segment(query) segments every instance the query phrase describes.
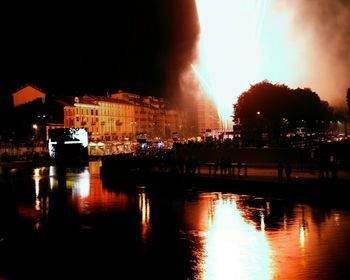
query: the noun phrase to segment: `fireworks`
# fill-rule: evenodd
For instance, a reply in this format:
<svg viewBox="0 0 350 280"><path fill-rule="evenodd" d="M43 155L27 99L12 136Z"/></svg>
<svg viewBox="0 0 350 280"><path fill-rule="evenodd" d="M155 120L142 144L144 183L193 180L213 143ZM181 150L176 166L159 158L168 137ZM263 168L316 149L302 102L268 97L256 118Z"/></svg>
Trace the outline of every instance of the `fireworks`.
<svg viewBox="0 0 350 280"><path fill-rule="evenodd" d="M238 96L253 84L265 79L275 82L285 83L290 81L291 61L294 57L290 51L292 45L287 45L288 39L285 34L289 26L289 19L284 14L279 15L273 11L271 0L196 0L197 10L201 30L198 48L198 61L192 67L206 94L212 98L217 107L222 123L226 123L232 119L232 104L236 102Z"/></svg>

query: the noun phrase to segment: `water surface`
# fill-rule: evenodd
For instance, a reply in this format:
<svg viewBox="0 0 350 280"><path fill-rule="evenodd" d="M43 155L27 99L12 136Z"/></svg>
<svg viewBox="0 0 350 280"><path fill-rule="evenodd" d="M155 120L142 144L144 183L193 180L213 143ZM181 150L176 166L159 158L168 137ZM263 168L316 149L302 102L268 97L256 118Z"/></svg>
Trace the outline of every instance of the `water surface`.
<svg viewBox="0 0 350 280"><path fill-rule="evenodd" d="M0 277L12 279L152 279L289 279L349 279L348 260L350 256L350 214L349 210L299 204L295 202L218 192L198 192L194 190L185 192L149 190L148 186L137 186L126 188L119 182L115 182L112 187L106 188L99 177L99 162L91 162L87 168L69 168L62 170L55 167L36 169L27 176L22 174L1 180L2 192L0 214Z"/></svg>

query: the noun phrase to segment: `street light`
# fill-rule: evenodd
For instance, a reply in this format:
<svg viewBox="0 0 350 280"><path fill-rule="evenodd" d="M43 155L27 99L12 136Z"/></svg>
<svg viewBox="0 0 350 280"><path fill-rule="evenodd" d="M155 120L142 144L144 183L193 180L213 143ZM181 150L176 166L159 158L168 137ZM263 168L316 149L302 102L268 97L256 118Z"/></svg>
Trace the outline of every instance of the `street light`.
<svg viewBox="0 0 350 280"><path fill-rule="evenodd" d="M34 139L37 140L38 136L38 125L37 124L33 124L32 127L34 130Z"/></svg>

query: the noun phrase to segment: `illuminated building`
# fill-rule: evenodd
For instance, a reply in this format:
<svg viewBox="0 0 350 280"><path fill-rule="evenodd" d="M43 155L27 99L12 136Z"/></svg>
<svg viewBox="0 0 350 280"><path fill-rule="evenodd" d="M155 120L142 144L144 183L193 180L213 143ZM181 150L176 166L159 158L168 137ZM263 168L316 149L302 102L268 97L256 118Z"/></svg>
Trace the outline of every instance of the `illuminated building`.
<svg viewBox="0 0 350 280"><path fill-rule="evenodd" d="M132 137L133 131L132 122L134 121L135 115L134 106L128 102L107 97L93 96L84 96L80 98L75 97L74 102L71 106L64 106L64 124L66 128L73 127L83 127L87 129L90 140L116 140L128 137Z"/></svg>
<svg viewBox="0 0 350 280"><path fill-rule="evenodd" d="M14 106L19 113L17 115L18 123L24 125L23 131L29 130L28 134L40 135L40 140L47 140L48 130L55 128L85 128L88 132L89 140L93 142L108 141L118 142L126 140L149 139L163 139L182 138L191 135L188 128L189 126L185 113L177 108L174 104L171 104L163 99L150 96L143 97L137 94L128 93L119 91L119 92L106 96L96 96L86 95L81 97L65 96L58 97L48 96L44 93L36 88L31 86L26 86L13 94ZM35 140L39 140L38 136Z"/></svg>
<svg viewBox="0 0 350 280"><path fill-rule="evenodd" d="M14 134L17 141L27 141L29 140L33 142L38 143L48 140L47 136L48 129L53 128L63 128L63 107L65 103L64 100L60 100L54 97L49 96L41 90L31 85L27 85L12 94L13 100L13 117L11 117L13 136Z"/></svg>
<svg viewBox="0 0 350 280"><path fill-rule="evenodd" d="M89 135L89 139L93 141L137 140L135 138L160 139L170 138L173 134L182 129L184 125L180 120L180 113L175 109L167 109L164 99L159 99L152 96L142 97L136 94L119 92L107 97L95 96L91 96L75 97L71 104L64 107L64 128L75 127L82 127L87 129Z"/></svg>
<svg viewBox="0 0 350 280"><path fill-rule="evenodd" d="M201 94L197 101L197 108L198 130L201 135L203 135L204 134L206 130L210 129L211 130L218 130L221 126L220 127L220 122L217 110L215 106L208 96L204 95L206 94Z"/></svg>
<svg viewBox="0 0 350 280"><path fill-rule="evenodd" d="M164 103L164 99L158 99L152 96L142 97L138 95L129 93L119 92L112 95L112 99L121 100L131 103L134 107L135 113L135 118L132 122L135 134L141 137L156 138L165 138L165 124Z"/></svg>
<svg viewBox="0 0 350 280"><path fill-rule="evenodd" d="M45 124L46 120L45 105L45 96L47 95L40 90L32 86L27 85L12 94L13 100L13 117L10 121L12 122L13 126L12 130L17 140L22 141L31 141L37 143L45 139Z"/></svg>
<svg viewBox="0 0 350 280"><path fill-rule="evenodd" d="M185 130L188 126L186 123L186 114L182 111L177 110L179 109L173 108L168 108L165 112L165 117L166 121L165 126L166 126L165 131L167 139L168 138L175 138L179 139L183 138L186 134Z"/></svg>
<svg viewBox="0 0 350 280"><path fill-rule="evenodd" d="M12 94L13 98L13 102L14 108L15 108L24 104L29 103L40 98L42 103L44 103L46 94L41 90L34 86L30 85L26 85L14 93Z"/></svg>

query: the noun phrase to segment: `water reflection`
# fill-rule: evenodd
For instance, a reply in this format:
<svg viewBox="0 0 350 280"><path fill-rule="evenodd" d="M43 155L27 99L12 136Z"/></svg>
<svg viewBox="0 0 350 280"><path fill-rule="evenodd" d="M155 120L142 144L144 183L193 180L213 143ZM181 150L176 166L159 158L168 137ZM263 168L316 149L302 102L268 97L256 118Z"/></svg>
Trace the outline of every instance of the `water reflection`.
<svg viewBox="0 0 350 280"><path fill-rule="evenodd" d="M146 241L150 231L150 201L144 187L139 187L139 192L138 196L139 200L139 209L141 217L142 234L142 238L145 242Z"/></svg>
<svg viewBox="0 0 350 280"><path fill-rule="evenodd" d="M34 208L39 214L40 212L40 216L37 216L35 221L34 228L39 230L42 226L42 221L43 221L47 218L49 211L49 198L47 190L45 185L42 183L43 177L45 174L46 169L44 168L35 168L33 171L34 175L33 175L35 191L35 201ZM30 212L30 209L29 211L26 212Z"/></svg>
<svg viewBox="0 0 350 280"><path fill-rule="evenodd" d="M271 250L264 233L264 217L262 213L261 218L261 231L257 230L254 224L248 222L242 217L241 212L237 209L236 196L232 194L220 196L217 200L213 201L212 209L213 215L208 215L209 228L204 234L206 238L205 249L205 258L203 264L202 279L271 279L274 275Z"/></svg>
<svg viewBox="0 0 350 280"><path fill-rule="evenodd" d="M304 251L305 244L305 240L307 237L308 232L307 231L307 221L305 219L304 206L302 206L302 215L300 224L299 228L299 232L300 248Z"/></svg>
<svg viewBox="0 0 350 280"><path fill-rule="evenodd" d="M50 166L49 169L49 182L51 191L54 187L58 187L57 186L57 185L55 186L55 182L57 182L54 177L56 176L56 167L52 166Z"/></svg>
<svg viewBox="0 0 350 280"><path fill-rule="evenodd" d="M90 188L90 174L88 169L86 166L78 175L73 178L70 178L71 182L72 180L73 188L73 198L74 196L78 196L81 198L85 198L89 196Z"/></svg>
<svg viewBox="0 0 350 280"><path fill-rule="evenodd" d="M38 211L40 211L40 207L39 190L40 174L40 170L41 169L37 168L35 170L34 168L34 173L35 189L35 198L36 196L35 203L35 209Z"/></svg>
<svg viewBox="0 0 350 280"><path fill-rule="evenodd" d="M11 191L12 200L4 201L0 218L0 238L6 243L10 236L14 242L6 245L5 260L13 252L18 252L10 261L15 270L35 277L37 271L31 270L37 262L44 263L41 267L49 278L62 260L57 251L64 254L66 266L59 267L66 276L72 267L77 279L90 277L90 269L94 271L95 279L110 279L114 278L129 279L153 278L182 279L311 279L349 279L348 262L350 255L350 211L291 203L287 201L215 192L163 192L144 186L130 189L118 188L119 181L109 189L105 188L98 175L99 162L90 163L89 168L60 168L34 169L30 175L21 179L14 189L19 195ZM80 275L84 267L89 267L84 277ZM128 265L136 276L131 278ZM21 275L12 279L25 279L25 275ZM17 254L25 256L19 261ZM168 274L162 274L161 269L166 270ZM26 265L27 269L16 269ZM27 244L26 251L22 245ZM27 256L35 254L36 258ZM7 214L11 209L12 215Z"/></svg>

